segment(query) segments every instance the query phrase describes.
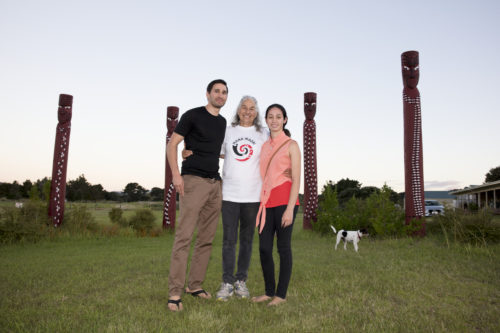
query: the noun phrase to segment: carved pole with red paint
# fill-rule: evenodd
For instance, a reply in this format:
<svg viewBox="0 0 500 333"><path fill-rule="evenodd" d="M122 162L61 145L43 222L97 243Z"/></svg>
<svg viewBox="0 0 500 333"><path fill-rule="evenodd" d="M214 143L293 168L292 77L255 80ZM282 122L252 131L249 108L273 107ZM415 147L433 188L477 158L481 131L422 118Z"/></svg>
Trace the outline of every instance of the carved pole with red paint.
<svg viewBox="0 0 500 333"><path fill-rule="evenodd" d="M55 227L60 226L64 217L66 185L66 178L68 157L71 125L72 111L73 96L69 95L61 94L59 95L58 118L58 124L56 128L56 134L54 151L53 164L50 195L48 211L48 215Z"/></svg>
<svg viewBox="0 0 500 333"><path fill-rule="evenodd" d="M173 185L172 180L172 175L171 171L167 157L166 156L165 171L165 177L164 200L163 223L163 228L175 229L176 211L176 191ZM176 126L178 122L179 108L174 106L168 106L167 109L167 127L166 144L168 144Z"/></svg>
<svg viewBox="0 0 500 333"><path fill-rule="evenodd" d="M317 184L317 168L316 145L316 124L314 119L316 111L316 100L317 94L313 92L304 93L304 111L306 119L305 118L303 129L303 138L304 142L303 146L304 152L304 204L303 229L312 229L312 222L316 222L317 218L318 199Z"/></svg>
<svg viewBox="0 0 500 333"><path fill-rule="evenodd" d="M419 79L419 53L416 51L408 51L401 54L403 85L404 83L403 95L404 117L404 150L405 172L405 203L406 223L409 224L412 219L423 219L425 210L423 163L422 128L420 94L417 87ZM417 233L421 235L425 235L425 221L422 220L422 227Z"/></svg>

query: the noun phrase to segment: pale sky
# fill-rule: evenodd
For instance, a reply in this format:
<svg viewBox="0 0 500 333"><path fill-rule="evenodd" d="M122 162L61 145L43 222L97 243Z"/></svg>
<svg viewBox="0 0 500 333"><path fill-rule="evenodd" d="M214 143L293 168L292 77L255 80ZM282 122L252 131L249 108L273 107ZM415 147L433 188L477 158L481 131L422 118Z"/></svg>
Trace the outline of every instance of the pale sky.
<svg viewBox="0 0 500 333"><path fill-rule="evenodd" d="M444 190L482 183L489 169L500 165L500 118L497 81L500 73L500 1L260 1L93 1L42 1L0 0L0 182L32 180L51 176L59 93L74 95L67 179L73 180L83 173L90 183L103 185L107 191L122 190L128 182L137 182L147 189L164 186L166 118L166 106L175 105L183 111L206 104L205 89L211 79L224 78L229 84L229 99L221 113L229 122L241 97L247 94L255 96L262 111L276 101L287 108L292 135L302 149L303 93L317 92L318 189L330 179L335 182L346 177L360 181L365 186L381 186L386 183L397 191L404 191L402 80L400 54L411 49L419 51L425 190Z"/></svg>

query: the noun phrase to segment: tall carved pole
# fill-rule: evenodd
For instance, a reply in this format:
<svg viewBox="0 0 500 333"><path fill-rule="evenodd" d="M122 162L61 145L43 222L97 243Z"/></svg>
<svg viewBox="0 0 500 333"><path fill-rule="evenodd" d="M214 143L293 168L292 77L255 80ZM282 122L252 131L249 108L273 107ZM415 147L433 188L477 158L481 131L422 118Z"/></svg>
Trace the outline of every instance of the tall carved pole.
<svg viewBox="0 0 500 333"><path fill-rule="evenodd" d="M419 53L416 51L408 51L401 54L403 83L404 84L403 95L404 117L404 148L405 170L405 203L406 223L408 224L413 219L422 219L425 213L424 192L423 161L422 132L421 111L420 94L417 86L419 79ZM422 220L422 228L417 233L425 236L425 220Z"/></svg>
<svg viewBox="0 0 500 333"><path fill-rule="evenodd" d="M69 147L71 125L73 96L69 95L61 94L59 95L58 118L58 124L56 128L56 133L52 173L50 197L48 212L48 215L55 227L59 227L62 222L64 215L65 202L67 166Z"/></svg>
<svg viewBox="0 0 500 333"><path fill-rule="evenodd" d="M317 168L316 145L316 124L314 119L316 112L316 93L312 92L304 93L304 111L306 119L305 118L303 129L303 138L304 142L303 146L304 152L304 202L303 229L311 229L312 225L311 222L316 222L317 218L318 199L317 184Z"/></svg>
<svg viewBox="0 0 500 333"><path fill-rule="evenodd" d="M172 174L167 157L166 159L164 198L163 225L164 229L165 228L175 229L176 209L176 191L172 183ZM174 106L168 106L167 109L167 127L166 144L168 144L176 126L178 122L179 108Z"/></svg>

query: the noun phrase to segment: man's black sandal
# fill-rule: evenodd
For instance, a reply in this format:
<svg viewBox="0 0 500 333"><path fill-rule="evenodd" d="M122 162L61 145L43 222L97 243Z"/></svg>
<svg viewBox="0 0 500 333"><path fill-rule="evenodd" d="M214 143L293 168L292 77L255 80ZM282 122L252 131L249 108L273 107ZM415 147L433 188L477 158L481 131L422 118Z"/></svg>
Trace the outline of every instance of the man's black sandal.
<svg viewBox="0 0 500 333"><path fill-rule="evenodd" d="M180 299L176 300L170 299L169 298L168 303L175 304L177 307L179 311L180 309L180 303L183 301Z"/></svg>

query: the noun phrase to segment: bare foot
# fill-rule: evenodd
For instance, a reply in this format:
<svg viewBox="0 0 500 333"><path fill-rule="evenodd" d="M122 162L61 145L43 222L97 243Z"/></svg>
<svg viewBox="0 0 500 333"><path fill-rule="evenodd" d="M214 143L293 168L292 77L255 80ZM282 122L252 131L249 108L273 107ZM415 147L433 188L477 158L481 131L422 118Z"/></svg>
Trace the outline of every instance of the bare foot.
<svg viewBox="0 0 500 333"><path fill-rule="evenodd" d="M266 295L262 295L260 296L252 297L251 300L252 302L257 303L264 302L272 299L270 298L272 297L270 297Z"/></svg>
<svg viewBox="0 0 500 333"><path fill-rule="evenodd" d="M285 299L275 296L272 301L268 303L268 306L275 306L283 303L286 302L286 299Z"/></svg>
<svg viewBox="0 0 500 333"><path fill-rule="evenodd" d="M175 312L181 311L183 310L183 306L180 297L176 297L174 296L168 300L167 306L170 311Z"/></svg>
<svg viewBox="0 0 500 333"><path fill-rule="evenodd" d="M211 294L202 289L191 290L188 288L185 289L186 293L190 294L195 297L199 297L205 299L209 299L211 298Z"/></svg>

